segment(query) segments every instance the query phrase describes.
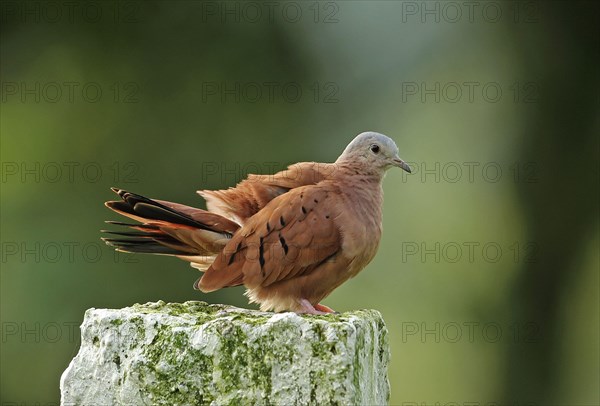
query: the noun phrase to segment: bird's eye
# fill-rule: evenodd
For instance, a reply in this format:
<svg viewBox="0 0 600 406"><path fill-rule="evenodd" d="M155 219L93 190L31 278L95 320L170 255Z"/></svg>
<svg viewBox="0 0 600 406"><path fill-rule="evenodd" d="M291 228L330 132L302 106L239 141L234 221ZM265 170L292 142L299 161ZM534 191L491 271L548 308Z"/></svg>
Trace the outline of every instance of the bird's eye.
<svg viewBox="0 0 600 406"><path fill-rule="evenodd" d="M372 145L371 145L370 149L373 153L378 154L380 150L380 147L378 145L374 144Z"/></svg>

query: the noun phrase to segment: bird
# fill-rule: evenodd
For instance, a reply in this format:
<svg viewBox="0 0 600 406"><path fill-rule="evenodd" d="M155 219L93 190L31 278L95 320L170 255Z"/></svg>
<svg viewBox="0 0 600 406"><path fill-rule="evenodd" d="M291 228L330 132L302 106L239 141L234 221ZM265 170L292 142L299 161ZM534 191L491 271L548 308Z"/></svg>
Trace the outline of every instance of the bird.
<svg viewBox="0 0 600 406"><path fill-rule="evenodd" d="M382 232L383 179L388 169L397 166L410 174L411 168L399 155L398 147L392 139L382 134L369 131L355 136L334 163L300 162L274 174L251 174L235 186L224 190L200 190L196 192L206 201L206 210L162 200L152 199L117 188L111 188L122 200L105 202L108 208L139 223L106 221L110 224L128 227L126 231L101 230L115 236L101 238L120 252L158 254L179 257L204 274L194 283L194 288L206 293L229 287L244 285L250 303L257 303L262 311L289 311L301 314L322 315L336 312L321 302L335 289L365 268L376 255Z"/></svg>

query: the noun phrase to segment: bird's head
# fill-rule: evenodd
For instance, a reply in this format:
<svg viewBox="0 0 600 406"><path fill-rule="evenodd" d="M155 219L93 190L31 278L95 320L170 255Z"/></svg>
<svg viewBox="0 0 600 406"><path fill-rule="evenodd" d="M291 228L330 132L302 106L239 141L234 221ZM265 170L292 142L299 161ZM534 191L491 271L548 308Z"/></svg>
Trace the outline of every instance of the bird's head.
<svg viewBox="0 0 600 406"><path fill-rule="evenodd" d="M382 134L374 132L363 132L355 137L345 149L335 163L346 162L362 163L368 167L374 169L382 173L393 166L398 167L410 173L411 171L409 165L400 158L398 148L392 139Z"/></svg>

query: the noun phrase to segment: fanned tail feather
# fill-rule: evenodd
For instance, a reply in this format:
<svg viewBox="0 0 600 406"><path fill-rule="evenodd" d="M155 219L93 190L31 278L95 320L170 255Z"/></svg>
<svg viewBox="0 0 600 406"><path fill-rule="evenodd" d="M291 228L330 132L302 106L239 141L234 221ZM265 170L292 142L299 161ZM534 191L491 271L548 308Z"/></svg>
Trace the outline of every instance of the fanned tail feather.
<svg viewBox="0 0 600 406"><path fill-rule="evenodd" d="M108 224L126 227L130 230L119 231L105 230L100 231L113 236L101 238L109 245L114 247L118 251L133 253L143 253L176 256L191 263L192 266L202 271L207 269L235 232L239 228L238 224L214 213L171 202L150 199L143 196L120 189L111 188L123 200L105 202L106 206L116 212L139 222L140 224L111 221L107 221Z"/></svg>

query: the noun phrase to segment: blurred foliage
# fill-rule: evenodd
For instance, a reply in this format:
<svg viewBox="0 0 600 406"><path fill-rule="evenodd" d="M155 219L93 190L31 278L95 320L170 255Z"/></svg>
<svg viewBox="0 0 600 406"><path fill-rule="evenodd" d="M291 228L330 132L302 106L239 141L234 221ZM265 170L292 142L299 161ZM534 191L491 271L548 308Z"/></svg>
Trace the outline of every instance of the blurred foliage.
<svg viewBox="0 0 600 406"><path fill-rule="evenodd" d="M78 329L72 337L68 326L79 325L87 307L123 307L136 302L202 300L246 306L243 289L235 288L204 295L191 289L198 273L179 260L165 257L115 255L98 240L104 220L117 218L101 204L114 197L108 187L117 186L153 197L201 206L196 190L228 187L245 177L247 171L267 173L298 161L333 161L355 134L370 129L395 138L402 156L418 169L410 177L393 170L385 179L384 235L377 257L364 272L335 291L325 303L339 311L367 307L381 310L391 331L391 404L480 403L555 405L598 405L599 368L598 97L598 5L594 2L491 2L502 12L497 19L481 13L486 4L478 3L471 21L463 4L460 18L443 2L277 2L271 19L264 5L258 22L242 2L91 2L103 13L97 18L84 14L82 5L69 15L66 3L5 1L1 10L1 241L1 402L25 404L58 402L58 378L78 349ZM491 82L503 95L493 102L481 89ZM503 250L498 258L481 248L489 243ZM234 93L208 92L218 88L234 89L240 85L239 102ZM473 100L468 100L466 83L477 83ZM302 88L298 101L280 92ZM268 94L269 86L276 86L272 102ZM48 4L61 5L57 16ZM55 99L55 83L64 93ZM462 90L462 97L454 99L456 86ZM257 85L263 96L254 101ZM74 86L72 103L67 93Z"/></svg>

